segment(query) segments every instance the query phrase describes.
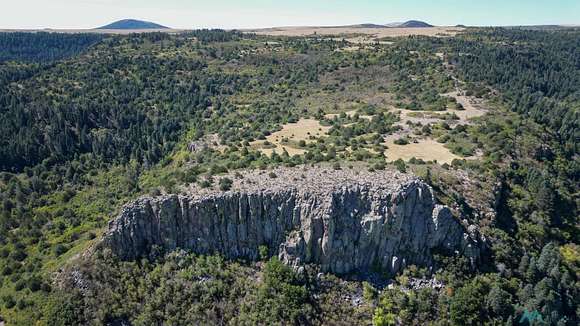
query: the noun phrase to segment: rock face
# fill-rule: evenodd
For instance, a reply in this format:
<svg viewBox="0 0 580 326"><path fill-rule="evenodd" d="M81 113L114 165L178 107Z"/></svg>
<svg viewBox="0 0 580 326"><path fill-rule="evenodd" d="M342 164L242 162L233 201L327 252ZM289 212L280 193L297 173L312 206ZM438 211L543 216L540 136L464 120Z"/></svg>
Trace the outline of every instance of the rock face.
<svg viewBox="0 0 580 326"><path fill-rule="evenodd" d="M318 264L323 271L344 274L378 267L395 274L407 265L431 266L435 250L465 255L475 262L480 255L477 240L467 234L465 228L453 217L449 208L435 204L432 188L411 176L387 171L373 173L310 168L308 169L280 169L273 172L247 172L243 180L235 180L232 190L225 192L205 189L191 188L188 195L169 195L156 198L142 198L124 207L120 215L111 222L102 243L123 259L130 260L146 255L154 245L169 250L180 248L202 254L219 253L229 258L259 259L259 247L265 246L289 265Z"/></svg>

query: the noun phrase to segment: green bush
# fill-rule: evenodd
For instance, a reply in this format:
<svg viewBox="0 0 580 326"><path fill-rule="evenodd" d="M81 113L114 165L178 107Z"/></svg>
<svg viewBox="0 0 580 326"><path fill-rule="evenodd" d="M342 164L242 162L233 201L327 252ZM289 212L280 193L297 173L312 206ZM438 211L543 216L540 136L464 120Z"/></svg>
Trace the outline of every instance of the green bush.
<svg viewBox="0 0 580 326"><path fill-rule="evenodd" d="M68 246L61 244L57 244L54 248L54 253L57 257L60 256L65 253L69 250Z"/></svg>
<svg viewBox="0 0 580 326"><path fill-rule="evenodd" d="M13 308L16 304L16 302L12 295L6 295L2 297L3 303L4 301L4 306L8 309L9 309Z"/></svg>
<svg viewBox="0 0 580 326"><path fill-rule="evenodd" d="M407 167L405 163L402 159L399 159L393 162L393 163L398 171L402 173L406 173L407 171Z"/></svg>
<svg viewBox="0 0 580 326"><path fill-rule="evenodd" d="M410 143L408 138L404 137L402 138L396 139L394 142L394 144L399 145L408 145Z"/></svg>
<svg viewBox="0 0 580 326"><path fill-rule="evenodd" d="M27 287L33 292L36 292L42 289L43 283L41 279L39 277L33 276L28 281Z"/></svg>
<svg viewBox="0 0 580 326"><path fill-rule="evenodd" d="M222 191L226 191L230 190L233 184L233 182L231 179L227 178L221 178L219 182L219 189Z"/></svg>
<svg viewBox="0 0 580 326"><path fill-rule="evenodd" d="M199 186L202 188L208 188L212 187L212 183L210 179L205 179L203 180L199 183Z"/></svg>

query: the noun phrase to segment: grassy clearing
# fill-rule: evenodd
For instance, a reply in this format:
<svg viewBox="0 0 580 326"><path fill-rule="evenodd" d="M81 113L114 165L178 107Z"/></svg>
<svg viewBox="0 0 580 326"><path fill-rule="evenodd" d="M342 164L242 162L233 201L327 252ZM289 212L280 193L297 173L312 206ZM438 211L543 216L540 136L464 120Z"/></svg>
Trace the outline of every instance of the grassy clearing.
<svg viewBox="0 0 580 326"><path fill-rule="evenodd" d="M364 115L360 114L358 109L353 109L355 110L352 110L345 112L346 116L353 118L358 112L361 119L371 120L373 116L369 115ZM326 114L325 117L327 119L333 119L336 117L340 117L341 114L333 113L329 114Z"/></svg>
<svg viewBox="0 0 580 326"><path fill-rule="evenodd" d="M286 150L289 155L300 155L306 152L304 149L299 148L299 144L302 140L307 144L327 134L330 128L327 126L322 126L318 120L310 119L301 119L296 123L285 124L280 131L273 133L267 137L265 141L261 140L255 141L250 144L255 148L267 155L271 155L275 151L279 154Z"/></svg>
<svg viewBox="0 0 580 326"><path fill-rule="evenodd" d="M260 35L283 36L309 36L313 35L330 36L340 36L345 37L345 39L354 43L369 43L376 39L391 37L403 37L415 35L426 36L453 36L465 29L458 27L441 27L419 28L372 28L350 27L281 27L279 28L271 28L249 31Z"/></svg>
<svg viewBox="0 0 580 326"><path fill-rule="evenodd" d="M411 143L407 145L397 145L394 143L394 139L389 139L386 144L388 148L385 152L388 161L391 162L400 159L407 161L414 157L426 161L436 161L441 164L445 163L450 164L455 159L462 159L462 158L454 154L442 144L430 139L419 140L418 143Z"/></svg>
<svg viewBox="0 0 580 326"><path fill-rule="evenodd" d="M480 117L486 114L486 111L480 108L474 103L475 99L471 97L466 96L457 91L445 94L442 96L447 96L455 99L463 108L463 110L452 110L451 112L455 113L460 119L461 123L465 124L469 122L469 120L473 118Z"/></svg>

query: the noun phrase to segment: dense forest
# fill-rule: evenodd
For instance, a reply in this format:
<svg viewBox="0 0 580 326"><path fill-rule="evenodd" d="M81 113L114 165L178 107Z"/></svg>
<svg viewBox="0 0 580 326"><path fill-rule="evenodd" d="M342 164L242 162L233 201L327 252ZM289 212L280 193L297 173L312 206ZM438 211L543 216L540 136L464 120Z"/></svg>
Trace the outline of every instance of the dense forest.
<svg viewBox="0 0 580 326"><path fill-rule="evenodd" d="M393 39L393 44L371 44L358 51L348 51L348 41L315 37L270 37L217 30L202 30L179 34L77 35L47 33L0 33L0 307L0 319L16 325L139 324L317 324L558 325L578 325L580 314L580 257L578 221L580 110L580 31L573 29L542 31L491 28L470 30L451 38L410 37ZM300 274L265 254L258 263L228 261L218 256L197 256L183 251L165 252L134 262L121 262L107 251L97 253L90 261L75 261L101 235L107 223L126 202L145 194L179 193L183 184L199 183L205 187L216 187L214 177L231 170L324 163L337 168L393 169L416 174L432 186L440 202L456 207L461 217L478 226L489 247L484 262L474 270L466 261L440 256L434 271L411 266L392 280L394 286L385 289L381 282L318 275L315 266ZM488 107L487 114L465 124L449 113L433 124L409 123L414 135L435 139L459 157L478 157L445 164L417 159L387 162L384 138L400 132L401 115L390 107L432 115L461 105L443 95L459 87ZM254 143L303 118L315 119L328 129L327 136L290 145L305 152L292 156L286 151L265 155ZM57 276L72 264L91 279L97 291L88 291ZM498 192L492 218L476 212L477 207L487 205L477 194ZM445 287L410 289L412 280L436 278ZM345 304L343 298L362 292L362 304ZM463 190L457 176L468 175L475 187ZM202 150L191 150L192 144L217 139ZM404 144L411 142L403 137L396 142Z"/></svg>
<svg viewBox="0 0 580 326"><path fill-rule="evenodd" d="M580 91L577 86L580 81L580 69L578 65L580 44L576 33L560 32L556 38L553 32L537 32L531 33L526 31L494 29L483 33L478 37L454 44L453 52L468 54L455 57L461 72L460 78L474 82L483 82L497 90L511 103L513 111L529 116L538 123L551 128L570 153L577 153L579 149L577 141L580 137L578 101L580 100ZM504 46L493 46L501 43Z"/></svg>
<svg viewBox="0 0 580 326"><path fill-rule="evenodd" d="M47 63L75 56L81 53L104 38L104 35L94 34L63 34L43 32L36 32L32 33L24 32L14 32L12 33L0 33L0 62L13 61L17 61L43 63Z"/></svg>

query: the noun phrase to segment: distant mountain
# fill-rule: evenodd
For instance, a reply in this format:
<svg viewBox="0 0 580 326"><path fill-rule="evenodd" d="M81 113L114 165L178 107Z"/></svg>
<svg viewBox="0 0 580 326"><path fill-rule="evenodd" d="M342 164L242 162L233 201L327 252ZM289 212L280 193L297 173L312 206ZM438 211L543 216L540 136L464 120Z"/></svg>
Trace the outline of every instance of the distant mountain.
<svg viewBox="0 0 580 326"><path fill-rule="evenodd" d="M103 29L124 30L128 30L135 29L133 30L148 29L168 29L168 27L164 26L151 22L137 20L131 19L125 19L127 20L122 20L100 27L96 29Z"/></svg>
<svg viewBox="0 0 580 326"><path fill-rule="evenodd" d="M348 26L348 27L359 28L383 28L386 26L382 25L375 24L369 23L364 23L366 24L361 24Z"/></svg>
<svg viewBox="0 0 580 326"><path fill-rule="evenodd" d="M386 27L390 27L394 28L399 27L403 24L405 23L399 22L393 22L395 23L390 23L383 25Z"/></svg>
<svg viewBox="0 0 580 326"><path fill-rule="evenodd" d="M384 25L387 27L398 28L422 28L433 27L433 25L431 25L425 22L413 20L411 20L406 22L400 23L392 23Z"/></svg>

